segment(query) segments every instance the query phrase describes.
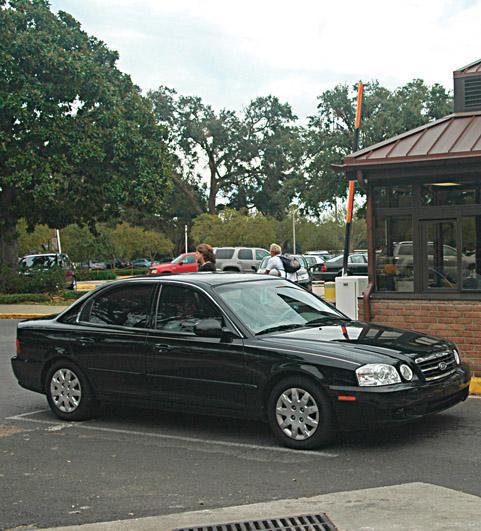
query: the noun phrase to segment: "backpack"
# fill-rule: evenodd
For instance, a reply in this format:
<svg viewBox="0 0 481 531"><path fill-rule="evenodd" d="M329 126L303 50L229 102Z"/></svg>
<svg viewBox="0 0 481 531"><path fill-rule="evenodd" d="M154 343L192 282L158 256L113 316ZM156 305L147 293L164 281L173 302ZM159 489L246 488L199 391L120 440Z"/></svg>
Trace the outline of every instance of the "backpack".
<svg viewBox="0 0 481 531"><path fill-rule="evenodd" d="M296 257L279 255L279 259L280 258L286 273L294 273L298 271L301 267L301 266L300 262L295 258Z"/></svg>

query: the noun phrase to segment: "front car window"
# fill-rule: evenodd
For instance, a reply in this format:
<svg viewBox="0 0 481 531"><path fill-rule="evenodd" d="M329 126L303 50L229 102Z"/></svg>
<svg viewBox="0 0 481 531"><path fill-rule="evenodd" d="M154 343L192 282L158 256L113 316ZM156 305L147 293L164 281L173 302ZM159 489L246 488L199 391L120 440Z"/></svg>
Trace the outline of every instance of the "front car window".
<svg viewBox="0 0 481 531"><path fill-rule="evenodd" d="M176 264L183 260L184 255L180 255L173 260L172 261L173 264Z"/></svg>
<svg viewBox="0 0 481 531"><path fill-rule="evenodd" d="M155 328L162 331L193 334L195 325L202 319L217 319L222 323L222 317L219 310L216 307L205 295L193 288L175 285L170 285L166 284L162 288L159 301L155 323Z"/></svg>
<svg viewBox="0 0 481 531"><path fill-rule="evenodd" d="M136 285L129 285L102 291L90 300L82 310L81 321L95 324L143 328L147 326L151 311L152 297L156 287L152 284L138 284Z"/></svg>
<svg viewBox="0 0 481 531"><path fill-rule="evenodd" d="M33 268L50 268L56 265L56 255L30 255L32 256L27 256L21 259L19 266L22 268L28 269Z"/></svg>
<svg viewBox="0 0 481 531"><path fill-rule="evenodd" d="M262 260L264 257L269 256L269 252L265 251L267 250L260 249L256 249L256 260Z"/></svg>
<svg viewBox="0 0 481 531"><path fill-rule="evenodd" d="M275 330L309 326L320 326L336 321L343 321L348 320L334 309L308 292L284 280L275 280L271 281L264 281L244 282L218 286L216 292L230 309L248 328L252 333L257 334Z"/></svg>

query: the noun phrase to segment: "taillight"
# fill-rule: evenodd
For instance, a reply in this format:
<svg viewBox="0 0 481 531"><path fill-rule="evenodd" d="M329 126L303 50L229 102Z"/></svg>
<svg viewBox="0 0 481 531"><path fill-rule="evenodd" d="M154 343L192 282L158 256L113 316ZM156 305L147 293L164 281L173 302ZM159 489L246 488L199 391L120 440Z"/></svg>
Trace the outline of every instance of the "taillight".
<svg viewBox="0 0 481 531"><path fill-rule="evenodd" d="M328 269L326 264L323 264L321 267L321 271L327 271L327 269Z"/></svg>
<svg viewBox="0 0 481 531"><path fill-rule="evenodd" d="M21 343L19 339L17 337L16 342L16 353L18 356L21 352Z"/></svg>

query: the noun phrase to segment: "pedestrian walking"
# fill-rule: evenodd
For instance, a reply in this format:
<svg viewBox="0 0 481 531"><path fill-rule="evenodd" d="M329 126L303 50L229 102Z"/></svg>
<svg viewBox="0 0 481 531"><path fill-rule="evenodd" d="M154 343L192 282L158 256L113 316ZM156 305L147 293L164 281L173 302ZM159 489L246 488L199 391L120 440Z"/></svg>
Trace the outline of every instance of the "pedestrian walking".
<svg viewBox="0 0 481 531"><path fill-rule="evenodd" d="M287 279L293 282L297 281L297 272L287 272L282 259L281 260L282 248L278 244L272 243L269 248L269 251L271 256L268 261L266 265L266 269L265 273L279 276Z"/></svg>

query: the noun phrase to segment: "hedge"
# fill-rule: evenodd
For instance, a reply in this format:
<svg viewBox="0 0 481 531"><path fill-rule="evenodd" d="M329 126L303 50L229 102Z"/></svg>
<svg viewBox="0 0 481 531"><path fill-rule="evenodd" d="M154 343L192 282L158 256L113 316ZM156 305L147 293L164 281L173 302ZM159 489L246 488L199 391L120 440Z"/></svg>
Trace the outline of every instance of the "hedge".
<svg viewBox="0 0 481 531"><path fill-rule="evenodd" d="M0 293L9 294L21 294L44 293L54 294L58 293L64 289L65 277L65 272L59 268L55 268L45 271L30 271L26 273L22 271L18 272L4 266L0 266Z"/></svg>
<svg viewBox="0 0 481 531"><path fill-rule="evenodd" d="M12 294L0 294L0 304L11 304L27 302L33 303L50 302L51 300L50 295L43 293L16 293Z"/></svg>

